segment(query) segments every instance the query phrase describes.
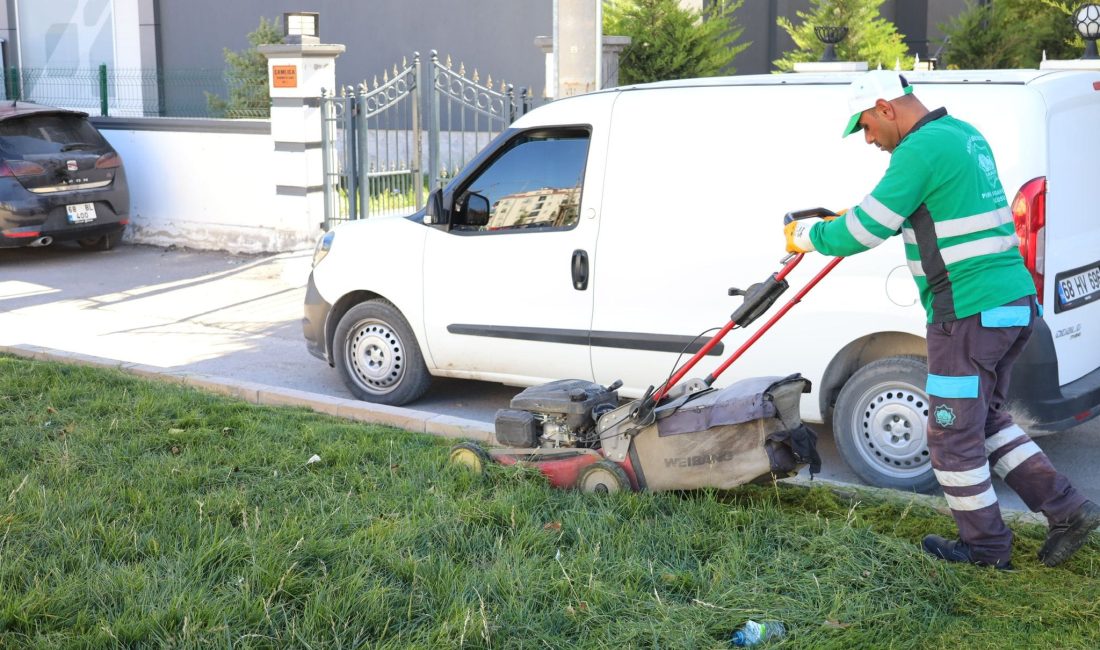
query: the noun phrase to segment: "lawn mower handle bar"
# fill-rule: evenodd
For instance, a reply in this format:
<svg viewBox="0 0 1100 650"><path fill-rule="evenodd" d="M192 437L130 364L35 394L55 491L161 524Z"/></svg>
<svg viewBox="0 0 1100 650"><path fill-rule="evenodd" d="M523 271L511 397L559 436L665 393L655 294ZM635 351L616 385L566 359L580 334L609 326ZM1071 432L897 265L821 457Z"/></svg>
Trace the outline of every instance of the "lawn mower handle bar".
<svg viewBox="0 0 1100 650"><path fill-rule="evenodd" d="M786 255L781 261L783 268L763 282L753 285L747 290L731 288L728 295L744 295L744 302L731 316L730 321L666 382L656 391L648 393L639 409L640 413L650 411L724 336L736 326L744 327L764 314L789 287L785 278L803 259L804 253ZM703 381L709 386L738 358L796 304L844 258L835 257L807 283L807 284L761 327L720 366ZM787 213L784 217L784 224L801 219L837 216L830 210L821 207Z"/></svg>

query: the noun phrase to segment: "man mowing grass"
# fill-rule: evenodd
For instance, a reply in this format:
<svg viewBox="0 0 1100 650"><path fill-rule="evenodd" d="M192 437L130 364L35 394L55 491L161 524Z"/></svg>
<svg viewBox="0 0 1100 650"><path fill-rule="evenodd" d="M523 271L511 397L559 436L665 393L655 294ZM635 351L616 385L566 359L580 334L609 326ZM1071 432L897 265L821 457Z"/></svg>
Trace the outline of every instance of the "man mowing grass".
<svg viewBox="0 0 1100 650"><path fill-rule="evenodd" d="M860 76L849 88L850 119L843 136L862 131L867 142L892 155L884 177L861 203L832 221L795 221L785 227L789 252L802 253L816 250L828 255L846 256L866 251L900 232L905 242L906 256L927 313L928 393L931 404L928 426L928 443L932 465L958 527L960 540L947 540L934 534L924 537L923 549L943 560L1009 569L1013 535L1003 521L991 480L990 465L1033 511L1042 511L1049 521L1048 536L1037 554L1044 564L1055 567L1071 557L1100 523L1100 506L1084 498L1053 465L1004 408L1012 367L1029 338L1041 310L1032 280L1020 254L1012 217L991 150L985 138L971 125L948 115L943 107L930 112L912 93L913 88L899 73L879 70Z"/></svg>

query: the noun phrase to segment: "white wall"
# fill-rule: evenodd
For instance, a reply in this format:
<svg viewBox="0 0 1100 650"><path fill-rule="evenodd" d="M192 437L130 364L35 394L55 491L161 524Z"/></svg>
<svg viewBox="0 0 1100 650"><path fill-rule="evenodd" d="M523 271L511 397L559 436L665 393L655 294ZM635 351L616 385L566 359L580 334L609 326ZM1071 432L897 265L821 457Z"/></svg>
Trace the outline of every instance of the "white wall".
<svg viewBox="0 0 1100 650"><path fill-rule="evenodd" d="M272 139L270 133L219 132L213 129L230 121L210 120L211 131L196 130L196 120L182 120L179 130L170 130L173 120L140 120L155 125L155 130L128 128L125 120L113 124L101 119L95 121L103 134L122 157L131 194L131 221L126 238L138 243L224 250L236 253L277 252L312 246L320 231L317 223L309 224L304 216L277 216L272 168Z"/></svg>

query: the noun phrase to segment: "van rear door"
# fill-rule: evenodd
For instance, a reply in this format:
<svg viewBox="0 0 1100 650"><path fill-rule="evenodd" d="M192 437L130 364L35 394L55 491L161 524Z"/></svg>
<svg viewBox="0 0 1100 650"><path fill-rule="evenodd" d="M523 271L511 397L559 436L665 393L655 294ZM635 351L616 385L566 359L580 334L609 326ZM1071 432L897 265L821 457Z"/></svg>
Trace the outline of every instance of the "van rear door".
<svg viewBox="0 0 1100 650"><path fill-rule="evenodd" d="M1100 179L1100 97L1100 71L1085 73L1055 73L1037 78L1031 85L1042 94L1047 105L1048 162L1045 226L1044 301L1045 319L1050 328L1058 358L1059 384L1064 385L1100 368L1100 346L1096 343L1100 332L1100 205L1097 201L1097 184Z"/></svg>

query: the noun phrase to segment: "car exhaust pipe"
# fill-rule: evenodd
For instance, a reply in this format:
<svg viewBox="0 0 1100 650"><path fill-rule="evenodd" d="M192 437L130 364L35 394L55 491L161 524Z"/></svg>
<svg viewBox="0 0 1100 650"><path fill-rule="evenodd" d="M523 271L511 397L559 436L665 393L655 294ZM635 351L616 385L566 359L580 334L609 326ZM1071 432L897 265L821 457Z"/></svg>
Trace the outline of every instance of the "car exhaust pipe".
<svg viewBox="0 0 1100 650"><path fill-rule="evenodd" d="M50 236L43 236L36 239L29 244L30 247L41 247L48 246L53 243L53 238Z"/></svg>

